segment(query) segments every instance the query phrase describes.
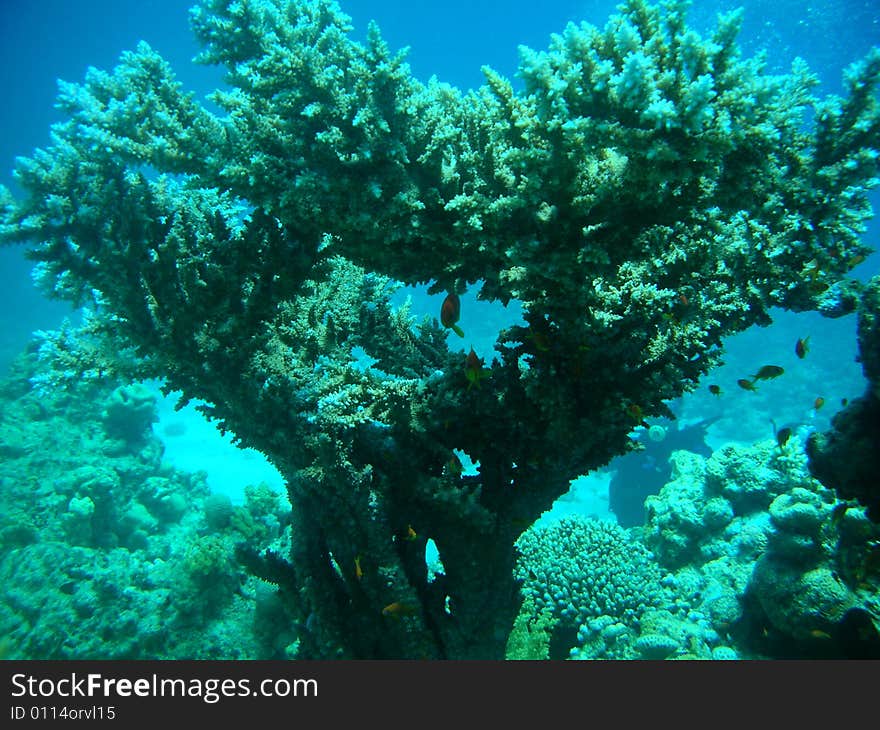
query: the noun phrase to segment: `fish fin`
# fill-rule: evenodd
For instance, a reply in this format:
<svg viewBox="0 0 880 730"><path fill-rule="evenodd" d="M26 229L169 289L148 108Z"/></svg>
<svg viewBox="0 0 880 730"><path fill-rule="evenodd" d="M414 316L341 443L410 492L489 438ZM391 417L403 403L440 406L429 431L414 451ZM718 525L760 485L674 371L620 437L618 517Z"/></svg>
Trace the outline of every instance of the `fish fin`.
<svg viewBox="0 0 880 730"><path fill-rule="evenodd" d="M458 336L463 338L464 334L463 330L459 327L457 325L453 324L451 328Z"/></svg>

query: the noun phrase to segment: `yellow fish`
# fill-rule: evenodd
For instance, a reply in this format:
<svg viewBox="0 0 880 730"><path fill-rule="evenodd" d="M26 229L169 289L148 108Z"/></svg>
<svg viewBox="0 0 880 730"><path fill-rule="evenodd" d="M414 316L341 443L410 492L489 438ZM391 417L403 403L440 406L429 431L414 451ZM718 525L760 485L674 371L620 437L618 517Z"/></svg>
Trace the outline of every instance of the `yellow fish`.
<svg viewBox="0 0 880 730"><path fill-rule="evenodd" d="M418 610L416 606L402 602L393 602L382 609L382 615L398 619L404 616L413 614Z"/></svg>

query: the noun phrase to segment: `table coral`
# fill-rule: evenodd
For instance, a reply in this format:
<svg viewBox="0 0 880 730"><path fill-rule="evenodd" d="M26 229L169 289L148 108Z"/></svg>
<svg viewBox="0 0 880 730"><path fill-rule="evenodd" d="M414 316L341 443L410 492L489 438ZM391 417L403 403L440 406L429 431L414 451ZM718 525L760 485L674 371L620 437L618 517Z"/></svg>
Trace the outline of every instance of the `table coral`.
<svg viewBox="0 0 880 730"><path fill-rule="evenodd" d="M37 280L52 294L91 305L120 350L137 353L140 373L166 379L168 389L211 404L202 408L243 444L264 452L286 477L293 513L291 611L314 628L299 641L301 657L501 657L517 610L514 541L578 477L628 449L633 416L669 415L667 404L719 362L723 337L769 319L769 308L814 309L867 249L860 241L880 146L880 49L852 66L845 79L846 96L817 100L810 91L817 81L798 60L787 75L769 75L760 59L743 58L736 44L740 13L725 14L707 38L687 27L684 2L628 0L603 29L570 23L545 52L521 51L522 91L487 67L485 86L466 94L438 81L419 83L371 25L365 44L352 40L349 20L332 0L202 0L191 13L203 63L224 65L228 88L213 94L217 115L184 92L166 61L143 42L110 72L90 68L82 84L62 83L51 146L18 161L19 199L0 189L0 241L31 241ZM473 285L485 300L521 302L525 324L502 331L482 387L469 388L465 352L448 350L445 329L435 322L418 325L388 303L396 281L458 295ZM423 552L427 537L437 544L446 572L429 582ZM479 465L475 475L449 469L456 449ZM401 620L389 620L382 608L394 604L417 607ZM354 351L363 351L376 365L364 369Z"/></svg>

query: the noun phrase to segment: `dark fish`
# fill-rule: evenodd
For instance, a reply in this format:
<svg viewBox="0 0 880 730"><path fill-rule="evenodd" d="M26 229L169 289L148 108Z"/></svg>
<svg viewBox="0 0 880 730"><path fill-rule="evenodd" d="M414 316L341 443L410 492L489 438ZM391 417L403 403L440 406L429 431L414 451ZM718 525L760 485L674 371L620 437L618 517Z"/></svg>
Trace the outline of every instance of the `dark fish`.
<svg viewBox="0 0 880 730"><path fill-rule="evenodd" d="M808 336L805 338L799 338L796 343L795 348L795 354L799 359L803 359L809 351L809 341L810 337Z"/></svg>
<svg viewBox="0 0 880 730"><path fill-rule="evenodd" d="M815 399L813 406L813 410L817 411L823 407L825 401L823 397L820 396Z"/></svg>
<svg viewBox="0 0 880 730"><path fill-rule="evenodd" d="M766 380L773 379L780 376L784 373L784 369L782 367L775 365L766 365L761 367L757 373L752 376L753 380Z"/></svg>
<svg viewBox="0 0 880 730"><path fill-rule="evenodd" d="M408 603L396 601L384 607L381 612L383 616L387 616L395 619L399 619L404 616L412 615L417 611L417 607Z"/></svg>
<svg viewBox="0 0 880 730"><path fill-rule="evenodd" d="M634 422L646 428L650 427L644 419L643 411L639 405L634 403L629 403L625 409L627 413Z"/></svg>
<svg viewBox="0 0 880 730"><path fill-rule="evenodd" d="M855 607L848 610L839 621L837 635L843 656L849 659L880 659L880 632L878 632L878 622L871 613L862 608Z"/></svg>
<svg viewBox="0 0 880 730"><path fill-rule="evenodd" d="M736 382L739 387L745 390L750 391L757 391L757 389L753 382L746 379L738 379Z"/></svg>
<svg viewBox="0 0 880 730"><path fill-rule="evenodd" d="M791 427L785 427L776 431L776 440L781 450L788 441L791 435L792 431Z"/></svg>
<svg viewBox="0 0 880 730"><path fill-rule="evenodd" d="M716 396L720 396L722 392L721 388L716 384L710 384L708 387L709 392Z"/></svg>
<svg viewBox="0 0 880 730"><path fill-rule="evenodd" d="M536 349L540 352L549 352L550 348L550 345L548 337L546 333L541 331L535 330L534 327L529 327L528 334L526 335L526 339L530 339L533 343Z"/></svg>

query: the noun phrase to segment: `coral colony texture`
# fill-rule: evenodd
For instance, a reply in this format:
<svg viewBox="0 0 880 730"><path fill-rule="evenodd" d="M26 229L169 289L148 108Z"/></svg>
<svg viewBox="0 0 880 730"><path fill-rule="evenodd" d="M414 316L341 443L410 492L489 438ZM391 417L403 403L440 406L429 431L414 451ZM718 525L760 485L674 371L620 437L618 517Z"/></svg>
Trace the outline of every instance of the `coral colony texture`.
<svg viewBox="0 0 880 730"><path fill-rule="evenodd" d="M866 286L846 276L871 250L861 242L880 155L880 48L847 69L842 97L815 98L816 77L799 60L782 76L737 49L741 13L724 14L707 36L688 28L685 2L626 1L603 29L570 23L545 51L521 50L521 89L488 67L483 87L466 94L442 82L419 83L372 25L365 43L353 41L348 17L328 0L203 0L190 12L203 63L225 66L227 84L208 111L180 86L167 62L143 42L111 71L89 70L83 83L62 83L50 145L17 162L18 197L0 190L0 240L29 243L41 287L86 309L84 325L42 335L5 381L2 561L4 654L29 657L552 658L709 658L880 655L880 491L877 480L880 279ZM530 527L578 477L633 449L632 430L660 416L720 361L724 337L770 321L770 308L858 316L861 359L872 387L809 441L782 428L771 441L722 448L708 457L675 451L670 481L646 502L644 526L629 528L580 516ZM244 506L209 494L202 479L162 466L151 396L138 382L151 378L193 400L240 444L263 452L285 478L289 509L261 485L248 486ZM489 302L520 303L524 321L500 332L490 360L460 347L469 316L458 297L470 289ZM420 321L390 300L401 283L448 295L438 318ZM73 450L52 444L73 427L81 439Z"/></svg>

